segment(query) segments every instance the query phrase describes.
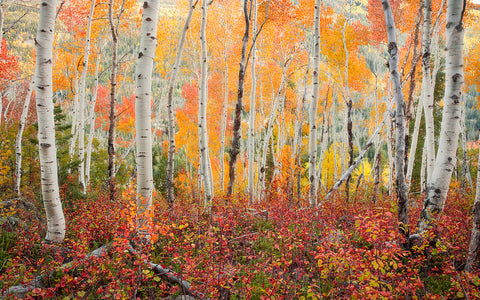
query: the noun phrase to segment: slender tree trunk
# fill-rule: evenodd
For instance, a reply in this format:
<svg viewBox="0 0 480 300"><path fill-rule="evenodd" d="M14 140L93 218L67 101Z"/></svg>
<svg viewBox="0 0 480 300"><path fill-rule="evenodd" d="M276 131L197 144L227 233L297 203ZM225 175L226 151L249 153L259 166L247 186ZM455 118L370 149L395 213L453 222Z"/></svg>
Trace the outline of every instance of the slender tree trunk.
<svg viewBox="0 0 480 300"><path fill-rule="evenodd" d="M426 145L427 141L425 140L422 153L421 171L420 176L420 184L421 186L420 191L421 193L425 192L426 188L426 176L427 152Z"/></svg>
<svg viewBox="0 0 480 300"><path fill-rule="evenodd" d="M466 1L458 0L448 0L447 5L446 42L446 57L445 88L444 105L439 142L439 147L434 169L432 175L432 179L427 184L427 194L425 200L424 207L420 215L417 232L411 238L415 239L420 238L422 235L431 225L432 220L436 218L442 213L448 191L452 173L456 165L456 157L459 135L459 122L461 115L461 94L464 81L463 70L463 42L464 36L463 21L463 17Z"/></svg>
<svg viewBox="0 0 480 300"><path fill-rule="evenodd" d="M417 17L417 21L415 25L413 45L412 65L410 74L410 84L408 94L408 99L406 104L405 115L405 155L404 159L405 173L408 174L409 160L410 159L414 160L414 157L410 156L411 152L407 152L411 143L410 135L409 130L412 111L412 105L414 98L414 94L416 87L416 71L419 58L418 54L419 32L423 7L424 6L420 5ZM410 183L410 179L406 174L407 189L408 194Z"/></svg>
<svg viewBox="0 0 480 300"><path fill-rule="evenodd" d="M204 210L207 212L211 212L211 201L213 197L213 180L212 176L208 142L207 119L207 103L208 91L207 82L208 80L207 75L208 71L207 56L206 26L207 22L207 0L202 0L202 15L200 31L201 53L201 81L199 87L199 110L198 125L199 139L200 159L201 161L200 166L200 170L205 192Z"/></svg>
<svg viewBox="0 0 480 300"><path fill-rule="evenodd" d="M381 153L380 146L377 146L373 171L374 173L374 184L372 200L375 204L378 198L378 194L380 182L380 178L381 160Z"/></svg>
<svg viewBox="0 0 480 300"><path fill-rule="evenodd" d="M376 137L380 132L391 113L393 105L393 102L391 102L385 114L383 121L379 124L374 132L354 162L345 172L329 191L325 199L327 200L332 196L330 195L342 185L351 174L364 158L368 150L373 144ZM335 148L335 141L333 145L333 148ZM334 158L334 163L336 166L336 161Z"/></svg>
<svg viewBox="0 0 480 300"><path fill-rule="evenodd" d="M285 62L280 86L276 95L272 109L268 117L268 122L265 134L263 138L262 151L262 156L260 165L260 169L258 181L258 189L261 195L261 199L263 199L265 193L266 171L266 164L268 148L273 131L273 126L274 126L277 115L279 104L281 102L282 92L285 86L287 78L287 70L290 64L291 58Z"/></svg>
<svg viewBox="0 0 480 300"><path fill-rule="evenodd" d="M29 86L25 100L22 112L19 123L19 126L16 139L16 160L15 177L16 181L15 188L17 195L19 196L21 195L20 188L21 184L22 168L22 144L23 132L25 127L25 123L28 115L29 107L34 87L34 79L32 79Z"/></svg>
<svg viewBox="0 0 480 300"><path fill-rule="evenodd" d="M71 133L72 137L70 140L69 153L69 157L70 161L72 161L75 153L75 150L78 137L78 132L77 128L78 120L78 113L79 109L78 107L79 103L78 98L78 93L79 89L78 84L78 75L75 70L74 89L74 97L72 110L72 114ZM71 171L70 167L69 166L68 170L69 174Z"/></svg>
<svg viewBox="0 0 480 300"><path fill-rule="evenodd" d="M393 122L392 115L390 115L389 118L387 125L387 147L388 163L389 167L388 186L387 184L388 190L388 194L390 195L392 194L393 186L394 163L393 148L393 139L394 141L393 134Z"/></svg>
<svg viewBox="0 0 480 300"><path fill-rule="evenodd" d="M477 176L476 193L472 211L473 219L472 229L467 260L465 269L468 273L473 271L474 266L478 266L480 258L480 172ZM480 171L480 153L479 151L478 168Z"/></svg>
<svg viewBox="0 0 480 300"><path fill-rule="evenodd" d="M345 34L346 28L348 24L351 13L352 1L349 1L349 12L344 24L342 34L343 46L345 53L344 88L345 103L347 107L347 136L349 159L348 164L348 168L352 165L354 160L353 145L353 135L352 112L353 103L349 85L349 75L348 71L349 59L349 54L346 43L346 38ZM345 183L346 201L349 202L350 187L350 183L351 177L349 174Z"/></svg>
<svg viewBox="0 0 480 300"><path fill-rule="evenodd" d="M115 167L115 141L116 129L115 131L116 123L116 87L117 65L117 31L114 24L113 17L113 0L110 0L108 9L110 14L108 15L111 34L112 40L112 57L111 76L110 83L111 87L110 94L110 108L109 119L108 142L108 180L110 196L110 200L113 201L116 199Z"/></svg>
<svg viewBox="0 0 480 300"><path fill-rule="evenodd" d="M78 121L79 141L79 157L80 161L79 170L79 183L84 193L86 193L85 170L85 105L86 75L87 75L90 52L91 38L91 28L92 22L95 6L95 0L91 0L90 12L89 13L87 27L84 55L82 65L83 63L79 86L79 102Z"/></svg>
<svg viewBox="0 0 480 300"><path fill-rule="evenodd" d="M220 183L222 191L226 190L225 189L225 184L224 180L225 174L225 160L224 156L225 150L225 141L226 129L227 117L228 95L228 66L225 57L225 67L224 90L224 101L222 109L221 124L221 137L220 160L221 172L220 179Z"/></svg>
<svg viewBox="0 0 480 300"><path fill-rule="evenodd" d="M405 116L404 112L405 106L400 75L398 68L399 54L396 41L395 25L389 1L387 0L382 0L382 4L385 15L389 45L388 43L390 76L393 84L396 107L396 114L395 118L396 122L396 133L395 156L396 189L398 205L399 232L407 238L409 235L408 202L408 194L404 171L405 155Z"/></svg>
<svg viewBox="0 0 480 300"><path fill-rule="evenodd" d="M310 186L309 191L309 200L310 206L314 207L317 206L317 193L318 187L317 185L318 181L316 177L317 153L317 110L319 94L319 82L320 36L320 18L321 0L315 0L314 19L314 43L313 47L314 51L313 64L313 91L312 100L310 105L309 136L309 182Z"/></svg>
<svg viewBox="0 0 480 300"><path fill-rule="evenodd" d="M467 141L466 137L465 114L465 103L462 98L461 116L460 123L460 129L462 141L462 173L461 188L465 190L467 183L468 183L472 191L473 189L473 184L469 168L469 163L467 155Z"/></svg>
<svg viewBox="0 0 480 300"><path fill-rule="evenodd" d="M136 155L137 173L137 229L143 236L147 235L150 228L150 221L149 213L152 204L153 180L152 148L151 109L151 94L152 80L153 60L155 56L155 50L157 43L157 24L160 0L145 0L143 6L142 23L140 39L140 47L137 58L136 73L135 77L136 82L135 122L137 151Z"/></svg>
<svg viewBox="0 0 480 300"><path fill-rule="evenodd" d="M303 135L303 126L304 120L306 113L306 102L308 81L309 69L309 62L307 62L307 66L304 77L304 84L303 88L304 88L303 94L301 99L301 103L297 103L297 118L296 116L297 123L295 127L294 145L293 149L295 160L296 168L297 190L297 198L300 199L301 197L301 155L300 155L302 143Z"/></svg>
<svg viewBox="0 0 480 300"><path fill-rule="evenodd" d="M240 137L241 115L243 107L244 85L245 74L246 68L246 58L247 46L249 37L250 25L250 16L248 12L248 0L244 0L243 6L243 10L245 22L245 30L244 35L242 41L242 45L241 56L238 80L238 84L237 101L235 109L235 114L233 130L233 136L232 143L230 151L229 172L229 181L227 189L227 194L228 196L232 195L233 191L233 186L235 178L235 169L237 157L239 153L240 143L241 135Z"/></svg>
<svg viewBox="0 0 480 300"><path fill-rule="evenodd" d="M60 243L64 240L66 227L59 192L57 169L55 130L52 80L52 50L54 35L56 6L57 0L43 0L40 6L40 14L37 35L35 40L36 56L35 85L38 125L39 155L40 159L41 177L42 195L47 218L47 231L45 239L48 242Z"/></svg>
<svg viewBox="0 0 480 300"><path fill-rule="evenodd" d="M169 80L168 85L167 107L168 111L168 135L169 143L167 165L167 181L166 185L167 191L167 200L169 205L173 205L175 200L174 189L174 173L175 147L175 116L173 99L173 95L176 79L180 65L184 48L186 37L191 21L193 13L198 1L189 0L189 11L185 21L181 36L177 46L177 51L175 60Z"/></svg>
<svg viewBox="0 0 480 300"><path fill-rule="evenodd" d="M88 139L87 146L86 156L85 177L85 183L88 188L90 181L90 173L91 159L93 138L95 130L95 123L96 119L95 110L97 98L99 81L99 72L101 57L101 49L97 57L94 78L94 84L91 103L90 107L90 111L89 122L90 122Z"/></svg>
<svg viewBox="0 0 480 300"><path fill-rule="evenodd" d="M255 202L255 157L255 137L256 105L256 89L257 85L256 76L256 41L253 41L252 50L252 60L251 71L252 83L250 99L249 128L248 126L248 143L247 147L248 155L248 193L249 203L251 204ZM252 0L253 2L252 32L253 36L256 36L257 28L257 0Z"/></svg>
<svg viewBox="0 0 480 300"><path fill-rule="evenodd" d="M434 125L434 121L433 114L434 104L432 83L431 70L430 71L431 55L430 49L431 43L431 15L432 9L431 4L431 0L424 0L423 4L424 6L424 19L422 33L422 71L423 75L422 84L422 92L421 97L423 102L425 114L426 134L427 160L427 182L430 182L435 162L435 148Z"/></svg>
<svg viewBox="0 0 480 300"><path fill-rule="evenodd" d="M414 163L415 159L415 155L417 148L418 139L420 126L422 117L423 107L422 103L418 102L415 117L414 132L411 140L411 144L408 162L406 180L408 188L408 192L410 189Z"/></svg>

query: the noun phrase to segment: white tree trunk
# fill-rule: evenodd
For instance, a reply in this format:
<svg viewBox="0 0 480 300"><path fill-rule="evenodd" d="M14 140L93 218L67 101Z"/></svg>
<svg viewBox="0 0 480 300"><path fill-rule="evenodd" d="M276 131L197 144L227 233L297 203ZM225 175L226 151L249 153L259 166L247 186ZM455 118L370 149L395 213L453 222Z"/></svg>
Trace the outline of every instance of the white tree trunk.
<svg viewBox="0 0 480 300"><path fill-rule="evenodd" d="M280 86L276 95L272 109L269 114L268 118L268 122L265 134L263 138L262 151L262 156L260 166L260 171L258 181L258 191L260 191L261 199L263 200L265 193L266 169L266 164L267 154L268 148L273 131L273 127L276 119L279 105L282 96L282 92L285 86L287 78L287 69L290 64L291 60L287 60L289 61L285 62Z"/></svg>
<svg viewBox="0 0 480 300"><path fill-rule="evenodd" d="M32 79L28 89L19 123L19 126L16 139L16 162L15 177L16 181L15 188L17 195L20 196L20 190L22 171L21 167L22 165L22 143L23 133L25 126L26 119L28 115L29 107L34 87L34 79Z"/></svg>
<svg viewBox="0 0 480 300"><path fill-rule="evenodd" d="M248 197L250 205L256 201L255 195L255 174L254 170L255 164L255 141L256 101L256 88L257 84L256 71L256 40L254 40L251 51L252 55L251 74L252 80L252 84L250 98L250 108L248 130L248 140L247 144L248 158ZM253 0L252 34L254 36L256 36L257 28L257 0Z"/></svg>
<svg viewBox="0 0 480 300"><path fill-rule="evenodd" d="M151 88L153 64L157 42L157 27L158 15L160 0L145 0L143 6L142 25L140 39L140 47L137 58L136 72L135 76L136 80L135 124L137 150L136 154L137 174L137 228L142 235L148 234L150 220L149 213L152 203L153 181L152 149L151 116Z"/></svg>
<svg viewBox="0 0 480 300"><path fill-rule="evenodd" d="M422 153L422 157L420 179L420 183L421 187L420 188L420 192L422 193L425 191L426 187L426 166L427 156L426 141L425 140Z"/></svg>
<svg viewBox="0 0 480 300"><path fill-rule="evenodd" d="M472 272L474 266L479 264L480 256L480 173L478 173L477 176L476 193L472 211L473 219L472 229L467 260L465 268L466 272ZM478 166L478 170L480 170L480 151L479 153Z"/></svg>
<svg viewBox="0 0 480 300"><path fill-rule="evenodd" d="M90 53L91 37L91 28L92 22L95 6L95 0L91 0L91 4L88 19L86 36L84 53L83 62L83 66L80 78L79 87L79 103L78 120L79 142L79 158L80 162L79 169L79 183L84 193L86 193L85 170L85 103L86 77L88 69L88 65Z"/></svg>
<svg viewBox="0 0 480 300"><path fill-rule="evenodd" d="M463 46L464 32L463 25L464 1L460 0L448 0L447 5L446 44L446 61L444 105L439 143L439 148L431 181L427 183L427 194L425 199L425 203L418 222L418 231L412 238L419 238L427 228L431 226L431 221L442 213L448 191L452 173L456 165L456 154L459 136L459 122L461 115L461 94L464 81L463 70Z"/></svg>
<svg viewBox="0 0 480 300"><path fill-rule="evenodd" d="M40 6L40 11L39 24L36 39L36 58L35 85L38 126L39 155L40 161L42 194L47 220L47 231L45 239L49 242L61 243L64 240L66 227L59 192L57 166L54 114L52 79L52 50L54 35L56 6L57 0L43 0Z"/></svg>
<svg viewBox="0 0 480 300"><path fill-rule="evenodd" d="M396 123L395 166L396 190L398 205L398 212L399 230L400 234L408 237L409 233L408 198L407 185L405 181L405 167L404 169L405 160L405 105L400 75L398 67L399 61L399 54L396 39L395 25L389 1L387 0L382 0L382 4L385 16L389 44L388 45L390 75L394 90L394 95L396 106L396 115L395 117Z"/></svg>
<svg viewBox="0 0 480 300"><path fill-rule="evenodd" d="M417 147L419 132L422 116L423 107L422 103L418 103L415 115L415 119L414 130L411 141L411 145L409 155L407 171L406 180L408 186L407 188L408 192L410 190L412 174L413 173L413 169Z"/></svg>
<svg viewBox="0 0 480 300"><path fill-rule="evenodd" d="M225 189L225 182L224 178L225 174L225 161L224 157L225 151L225 138L226 130L227 116L228 94L228 66L226 62L226 57L225 60L225 66L224 89L224 101L222 109L221 124L221 140L220 157L219 155L221 169L220 182L221 188L223 192Z"/></svg>
<svg viewBox="0 0 480 300"><path fill-rule="evenodd" d="M432 9L431 4L431 0L424 0L424 19L422 33L422 70L423 74L421 94L421 100L422 98L425 114L426 141L427 153L427 182L430 182L435 162L435 148L434 125L434 120L433 113L434 105L432 81L431 70L430 71L431 55L430 49L431 43L431 15Z"/></svg>
<svg viewBox="0 0 480 300"><path fill-rule="evenodd" d="M78 89L79 91L78 82L78 78L75 70L74 89L74 97L72 109L72 114L71 133L72 137L70 140L69 151L69 155L70 161L72 161L75 153L76 144L78 136L77 123L78 125L78 113L79 109L78 107L79 103L78 98ZM69 173L71 172L70 167L68 171Z"/></svg>
<svg viewBox="0 0 480 300"><path fill-rule="evenodd" d="M92 150L92 146L95 129L95 123L96 119L95 110L97 98L99 81L99 72L101 57L101 49L97 57L94 76L94 83L91 103L90 108L89 122L90 122L88 139L87 146L86 156L85 177L85 185L88 187L90 183L90 171Z"/></svg>
<svg viewBox="0 0 480 300"><path fill-rule="evenodd" d="M180 39L178 43L176 56L168 84L167 108L168 112L168 136L169 142L167 168L167 200L170 206L175 202L174 188L174 173L175 147L175 118L173 98L173 93L176 79L180 65L187 33L192 19L193 12L198 1L189 0L189 11L184 24Z"/></svg>
<svg viewBox="0 0 480 300"><path fill-rule="evenodd" d="M313 91L312 100L310 106L309 129L309 182L310 186L309 191L309 200L310 206L315 207L317 204L317 193L318 187L317 185L318 181L316 177L317 153L317 110L319 94L319 82L320 36L320 10L321 0L315 0L314 19L314 36L313 79Z"/></svg>
<svg viewBox="0 0 480 300"><path fill-rule="evenodd" d="M207 84L208 80L207 47L206 35L207 13L207 0L202 0L202 15L200 31L201 53L201 81L199 87L199 106L198 129L199 138L200 160L200 173L203 181L205 196L204 209L207 213L211 211L211 201L213 197L213 180L212 176L208 142L207 119L207 106L208 88Z"/></svg>

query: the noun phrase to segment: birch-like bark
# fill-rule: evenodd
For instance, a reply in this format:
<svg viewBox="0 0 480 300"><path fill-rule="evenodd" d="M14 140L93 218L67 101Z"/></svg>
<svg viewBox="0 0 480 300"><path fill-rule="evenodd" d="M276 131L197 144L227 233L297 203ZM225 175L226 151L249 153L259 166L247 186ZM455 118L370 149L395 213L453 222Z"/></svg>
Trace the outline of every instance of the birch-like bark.
<svg viewBox="0 0 480 300"><path fill-rule="evenodd" d="M427 141L425 140L422 153L422 158L420 176L420 184L421 186L420 191L421 193L425 192L426 188L426 172L427 156L427 152L426 145Z"/></svg>
<svg viewBox="0 0 480 300"><path fill-rule="evenodd" d="M201 76L199 88L199 109L198 126L199 138L200 160L200 172L203 182L205 194L204 203L204 209L207 213L211 211L211 201L213 197L213 182L209 152L208 140L207 121L207 101L208 91L207 82L208 80L207 75L208 71L207 56L206 26L207 22L207 0L202 0L202 15L200 31L201 53Z"/></svg>
<svg viewBox="0 0 480 300"><path fill-rule="evenodd" d="M462 173L461 188L465 190L467 183L468 183L471 189L472 191L473 189L473 184L469 168L469 163L467 155L467 141L466 137L465 114L465 103L463 99L462 98L461 115L460 124L460 128L462 144Z"/></svg>
<svg viewBox="0 0 480 300"><path fill-rule="evenodd" d="M225 66L224 89L224 101L222 109L221 122L221 140L220 157L219 155L220 160L221 172L220 179L220 183L222 191L226 190L225 189L225 184L224 180L225 174L225 161L224 157L225 149L225 138L227 118L228 93L228 66L226 60L225 56Z"/></svg>
<svg viewBox="0 0 480 300"><path fill-rule="evenodd" d="M386 25L389 44L388 43L389 63L390 75L394 90L394 95L396 106L396 114L395 118L396 122L395 167L396 190L398 205L398 212L399 230L400 234L408 237L409 233L408 198L408 193L405 178L404 158L405 156L405 105L400 76L398 67L399 61L399 54L396 39L395 25L389 1L387 0L382 0L382 4L385 16Z"/></svg>
<svg viewBox="0 0 480 300"><path fill-rule="evenodd" d="M109 176L108 179L110 196L110 200L113 201L116 199L115 167L115 138L116 132L115 128L116 124L116 111L115 107L116 103L116 87L117 65L117 31L113 19L113 0L110 0L108 8L108 17L110 28L112 40L112 60L111 73L110 84L111 88L110 93L110 107L109 120L108 143L108 172Z"/></svg>
<svg viewBox="0 0 480 300"><path fill-rule="evenodd" d="M140 47L137 58L136 73L135 77L136 83L135 120L137 150L136 154L137 174L137 230L143 235L147 235L150 227L150 220L149 213L152 204L153 180L152 149L151 106L151 97L153 61L157 42L157 24L160 0L146 0L143 4L142 24L140 38Z"/></svg>
<svg viewBox="0 0 480 300"><path fill-rule="evenodd" d="M175 147L175 116L173 98L173 94L176 80L182 57L187 33L190 25L193 13L198 1L189 0L189 11L185 20L180 39L177 46L177 51L175 60L169 80L168 85L167 105L168 115L168 135L169 143L167 163L167 176L166 180L167 198L169 205L173 205L175 200L174 189L174 173Z"/></svg>
<svg viewBox="0 0 480 300"><path fill-rule="evenodd" d="M85 103L86 77L88 69L88 65L90 53L91 37L91 28L92 22L95 6L95 0L91 0L91 4L88 19L84 53L83 62L82 61L83 66L80 78L79 87L79 99L78 121L79 141L79 158L80 162L79 169L79 183L84 193L86 193L85 170Z"/></svg>
<svg viewBox="0 0 480 300"><path fill-rule="evenodd" d="M432 220L438 217L443 211L452 173L456 165L456 154L458 143L460 127L459 122L461 115L461 99L462 87L464 82L463 69L463 42L464 38L463 17L465 9L466 1L458 0L448 0L447 5L446 42L446 60L444 105L439 142L439 148L431 181L427 183L427 193L423 209L418 222L418 230L411 238L420 238L424 231L431 227Z"/></svg>
<svg viewBox="0 0 480 300"><path fill-rule="evenodd" d="M29 107L34 87L34 79L32 79L28 89L19 123L19 126L16 139L16 150L15 181L16 179L15 186L15 190L18 196L22 195L21 194L20 189L21 184L22 168L21 170L22 164L22 144L23 132L25 127L25 123L28 115Z"/></svg>
<svg viewBox="0 0 480 300"><path fill-rule="evenodd" d="M407 188L408 192L410 190L412 174L413 173L413 169L417 147L419 132L422 117L423 107L422 103L418 102L417 107L415 115L415 121L413 134L412 136L410 150L408 162L407 172L406 176Z"/></svg>
<svg viewBox="0 0 480 300"><path fill-rule="evenodd" d="M421 98L423 102L425 115L426 142L427 152L427 182L430 182L435 162L435 148L434 125L434 121L433 114L434 104L432 83L431 70L430 71L431 55L430 49L431 43L431 15L432 9L431 4L431 0L424 0L423 5L424 15L424 19L422 33L422 70L423 76L422 81Z"/></svg>
<svg viewBox="0 0 480 300"><path fill-rule="evenodd" d="M309 128L309 182L310 186L309 191L309 200L310 206L314 207L317 206L317 199L318 181L316 177L317 153L317 110L319 94L319 70L320 48L320 18L321 0L315 0L314 19L314 43L313 47L314 51L313 64L313 91L312 100L310 105Z"/></svg>
<svg viewBox="0 0 480 300"><path fill-rule="evenodd" d="M66 227L59 192L57 169L55 130L53 97L52 74L52 52L55 26L56 0L42 0L40 7L40 14L37 35L35 40L36 56L35 85L38 125L39 159L40 157L41 179L42 194L47 220L47 231L45 239L48 242L60 243L64 240Z"/></svg>
<svg viewBox="0 0 480 300"><path fill-rule="evenodd" d="M291 59L290 59L285 62L280 86L275 97L274 103L271 111L268 117L268 122L265 134L263 138L262 151L262 156L260 165L260 169L258 181L258 190L260 191L261 199L264 199L265 192L266 170L266 162L269 142L273 132L273 128L277 115L278 108L281 101L282 93L286 83L288 66L290 65Z"/></svg>
<svg viewBox="0 0 480 300"><path fill-rule="evenodd" d="M295 159L296 169L297 193L297 198L300 199L301 197L301 157L300 155L303 136L303 125L306 113L306 104L307 92L309 69L309 60L307 66L304 77L304 89L303 94L301 98L301 102L297 104L296 115L296 119L293 144L293 154Z"/></svg>
<svg viewBox="0 0 480 300"><path fill-rule="evenodd" d="M78 113L79 109L78 107L79 103L78 98L78 92L79 88L78 84L79 80L78 79L78 75L76 70L75 68L74 90L74 97L72 109L71 111L72 115L71 130L71 134L72 138L70 140L69 151L69 155L70 161L72 161L75 153L75 150L78 137L78 132L77 128L78 120ZM69 167L68 171L70 174L71 170Z"/></svg>
<svg viewBox="0 0 480 300"><path fill-rule="evenodd" d="M247 155L248 163L248 195L249 203L252 204L256 201L255 194L255 174L254 170L255 164L255 132L256 110L256 89L257 85L256 70L256 42L254 39L252 47L252 61L251 70L252 84L250 98L250 108L248 130L248 138L247 147L248 157ZM253 0L252 32L253 36L256 36L257 28L257 0Z"/></svg>
<svg viewBox="0 0 480 300"><path fill-rule="evenodd" d="M96 119L95 110L97 98L99 81L99 71L101 59L101 49L97 57L94 76L94 83L90 108L89 122L90 122L88 139L87 146L86 156L85 177L85 183L88 188L90 181L90 171L92 150L92 146L95 129L95 123Z"/></svg>
<svg viewBox="0 0 480 300"><path fill-rule="evenodd" d="M465 269L468 272L472 272L474 266L478 266L480 259L480 172L477 176L476 193L472 211L473 219L472 229L467 259ZM479 151L478 169L480 170L480 153ZM480 130L479 133L480 136Z"/></svg>

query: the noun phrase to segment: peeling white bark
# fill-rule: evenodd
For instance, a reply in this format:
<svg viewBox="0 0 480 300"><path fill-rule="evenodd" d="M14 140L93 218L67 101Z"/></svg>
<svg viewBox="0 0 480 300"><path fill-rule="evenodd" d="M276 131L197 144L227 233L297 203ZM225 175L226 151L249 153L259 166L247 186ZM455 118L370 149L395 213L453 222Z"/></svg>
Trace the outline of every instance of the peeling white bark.
<svg viewBox="0 0 480 300"><path fill-rule="evenodd" d="M444 107L443 112L439 142L439 147L431 180L427 184L427 193L423 209L418 222L418 231L411 238L417 238L421 236L425 230L431 226L432 220L438 217L443 211L453 171L456 165L456 154L458 143L460 127L459 122L461 115L461 99L462 87L464 82L463 69L463 50L464 30L463 26L464 0L448 0L447 5L446 42L446 61Z"/></svg>
<svg viewBox="0 0 480 300"><path fill-rule="evenodd" d="M23 133L25 126L26 119L28 115L29 107L34 87L34 79L32 79L28 89L19 123L19 126L16 139L16 158L15 181L16 179L15 188L16 192L18 196L21 196L20 191L22 171L21 167L22 165L22 143Z"/></svg>
<svg viewBox="0 0 480 300"><path fill-rule="evenodd" d="M136 84L135 121L137 150L136 154L137 174L137 228L140 233L144 235L148 234L150 222L149 211L152 205L153 179L152 150L151 105L151 88L153 64L157 42L157 27L158 15L160 0L146 0L143 4L143 8L142 23L140 41L140 47L137 58L136 75L135 74Z"/></svg>
<svg viewBox="0 0 480 300"><path fill-rule="evenodd" d="M313 91L312 100L310 104L309 127L310 127L309 138L309 182L310 186L309 191L309 200L310 206L315 207L317 204L317 199L318 181L316 177L317 153L317 112L319 93L319 82L320 36L320 10L321 0L315 0L314 19L314 40L313 75Z"/></svg>
<svg viewBox="0 0 480 300"><path fill-rule="evenodd" d="M209 153L207 123L207 106L208 88L207 84L208 80L207 47L206 35L207 13L207 0L202 0L202 14L200 30L201 56L201 75L199 89L199 107L198 128L199 138L200 160L200 173L204 188L204 209L207 213L211 211L211 201L213 197L213 180L211 168Z"/></svg>
<svg viewBox="0 0 480 300"><path fill-rule="evenodd" d="M55 132L52 80L52 52L55 26L56 0L43 0L40 5L40 14L37 35L35 40L36 56L35 85L38 126L39 158L40 158L41 178L42 195L47 219L47 231L45 239L50 242L60 243L64 240L66 228L64 215L60 198L58 181Z"/></svg>

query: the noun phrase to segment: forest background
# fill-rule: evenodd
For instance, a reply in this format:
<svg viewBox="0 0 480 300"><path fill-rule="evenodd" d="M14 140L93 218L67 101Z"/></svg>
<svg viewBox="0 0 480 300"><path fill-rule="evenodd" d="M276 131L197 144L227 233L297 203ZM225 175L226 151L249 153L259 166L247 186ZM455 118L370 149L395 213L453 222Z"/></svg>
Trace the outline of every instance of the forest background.
<svg viewBox="0 0 480 300"><path fill-rule="evenodd" d="M1 1L0 104L0 193L1 197L0 278L2 292L24 297L91 298L165 298L185 294L201 298L393 298L480 298L479 255L469 259L469 247L476 227L472 211L475 196L479 147L480 6L468 0L464 11L463 78L459 114L459 148L439 214L434 216L419 240L411 238L422 228L421 214L434 173L435 154L439 148L447 82L447 8L450 1L391 1L398 47L399 75L404 101L405 140L404 167L407 223L402 218L398 193L398 119L396 93L391 73L391 53L382 1L326 1L302 0L226 1L159 1L156 45L152 49L151 95L144 98L149 110L139 108L143 26L142 17L150 6L131 0L101 2L76 0L60 1L56 7L52 65L52 96L60 208L66 227L61 238L51 233L51 220L42 181L44 174L39 157L39 133L42 128L34 77L41 1ZM144 154L139 127L151 133L151 154ZM431 4L430 29L425 29L427 6Z"/></svg>

